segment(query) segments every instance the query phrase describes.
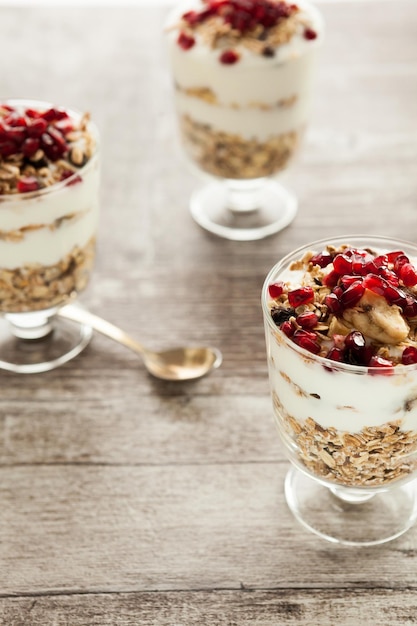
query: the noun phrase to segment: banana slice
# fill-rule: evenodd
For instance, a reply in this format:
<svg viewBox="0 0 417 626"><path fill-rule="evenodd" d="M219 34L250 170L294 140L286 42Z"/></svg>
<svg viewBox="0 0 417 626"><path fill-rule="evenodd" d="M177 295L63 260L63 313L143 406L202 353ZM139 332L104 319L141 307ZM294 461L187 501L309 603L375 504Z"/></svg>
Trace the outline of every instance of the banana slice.
<svg viewBox="0 0 417 626"><path fill-rule="evenodd" d="M360 331L365 336L378 342L392 345L397 344L405 340L408 336L410 329L406 321L402 316L400 308L395 305L389 305L383 296L376 294L370 290L366 289L364 294L356 306L345 310L343 314L343 318L345 322Z"/></svg>

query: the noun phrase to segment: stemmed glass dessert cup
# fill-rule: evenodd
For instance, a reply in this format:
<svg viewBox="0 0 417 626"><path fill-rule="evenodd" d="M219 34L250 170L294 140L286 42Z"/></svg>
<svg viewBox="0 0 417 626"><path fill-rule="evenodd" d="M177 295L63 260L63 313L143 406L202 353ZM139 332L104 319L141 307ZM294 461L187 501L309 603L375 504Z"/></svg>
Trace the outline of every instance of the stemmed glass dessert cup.
<svg viewBox="0 0 417 626"><path fill-rule="evenodd" d="M329 541L349 545L381 544L400 536L412 526L417 516L417 247L410 243L382 237L370 237L357 235L313 242L287 255L272 268L265 281L262 293L262 304L265 327L268 365L275 420L280 438L291 464L285 482L286 501L297 520L309 530Z"/></svg>
<svg viewBox="0 0 417 626"><path fill-rule="evenodd" d="M309 116L317 53L323 37L323 21L316 8L303 0L296 3L278 0L189 0L175 9L167 20L168 51L175 90L175 101L181 142L188 161L196 171L206 179L206 183L192 194L190 208L193 218L203 228L219 236L233 240L256 240L280 231L294 219L297 211L297 199L278 179L288 168L299 149Z"/></svg>
<svg viewBox="0 0 417 626"><path fill-rule="evenodd" d="M75 300L87 285L94 259L99 206L99 140L97 128L86 115L39 101L18 99L1 101L0 107L0 368L19 373L34 373L50 370L64 363L81 352L92 337L92 328L57 317L56 313L62 305Z"/></svg>

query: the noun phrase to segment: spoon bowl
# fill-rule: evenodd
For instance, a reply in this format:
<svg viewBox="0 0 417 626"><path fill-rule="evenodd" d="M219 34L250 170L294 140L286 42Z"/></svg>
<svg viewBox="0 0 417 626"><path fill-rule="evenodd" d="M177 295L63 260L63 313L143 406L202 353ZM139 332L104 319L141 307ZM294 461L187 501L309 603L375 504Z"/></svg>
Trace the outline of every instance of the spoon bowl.
<svg viewBox="0 0 417 626"><path fill-rule="evenodd" d="M65 318L91 327L97 331L141 355L146 368L156 378L172 381L185 381L199 378L222 365L222 354L218 349L210 347L181 347L155 352L148 349L119 328L101 318L78 306L72 305L67 305L58 310L58 315Z"/></svg>

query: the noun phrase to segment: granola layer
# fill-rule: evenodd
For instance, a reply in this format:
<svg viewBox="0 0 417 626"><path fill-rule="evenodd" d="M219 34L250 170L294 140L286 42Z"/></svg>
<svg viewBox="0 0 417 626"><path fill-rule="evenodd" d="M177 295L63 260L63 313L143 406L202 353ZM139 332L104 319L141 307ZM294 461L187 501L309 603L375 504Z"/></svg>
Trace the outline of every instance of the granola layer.
<svg viewBox="0 0 417 626"><path fill-rule="evenodd" d="M83 248L76 246L56 264L48 266L42 266L37 264L24 266L13 270L0 269L0 311L9 313L26 312L46 309L58 305L71 298L73 294L83 291L87 285L95 254L95 246L96 240L93 236Z"/></svg>
<svg viewBox="0 0 417 626"><path fill-rule="evenodd" d="M270 176L286 168L298 147L301 137L301 132L293 131L268 138L264 143L254 139L247 140L238 135L215 130L208 125L196 122L187 115L181 117L182 138L186 149L191 157L204 171L219 177L233 179L249 179Z"/></svg>
<svg viewBox="0 0 417 626"><path fill-rule="evenodd" d="M304 421L298 420L286 412L275 392L273 398L275 411L278 419L295 446L298 460L315 476L346 486L369 487L379 486L406 478L417 468L417 432L401 430L402 420L395 420L373 427L367 427L355 433L339 430L333 427L324 428L310 417Z"/></svg>

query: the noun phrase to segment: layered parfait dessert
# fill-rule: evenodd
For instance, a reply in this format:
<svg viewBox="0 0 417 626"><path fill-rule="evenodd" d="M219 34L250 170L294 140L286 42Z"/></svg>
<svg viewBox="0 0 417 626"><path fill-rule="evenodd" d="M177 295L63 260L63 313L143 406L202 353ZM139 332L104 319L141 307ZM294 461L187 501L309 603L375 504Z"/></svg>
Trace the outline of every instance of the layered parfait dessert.
<svg viewBox="0 0 417 626"><path fill-rule="evenodd" d="M288 256L273 269L267 278L263 292L263 302L271 389L278 427L291 459L304 471L323 481L351 487L384 487L392 482L408 478L417 466L417 249L408 244L381 238L352 237L308 246Z"/></svg>
<svg viewBox="0 0 417 626"><path fill-rule="evenodd" d="M83 115L42 102L14 100L0 103L0 311L16 313L47 309L62 303L86 287L94 256L98 211L99 167L98 161L97 133L87 114Z"/></svg>
<svg viewBox="0 0 417 626"><path fill-rule="evenodd" d="M309 115L312 83L317 50L323 34L322 20L314 7L301 0L295 3L282 0L191 0L172 13L168 21L169 54L175 83L176 101L183 143L189 156L203 170L215 176L228 179L251 179L269 176L285 169L298 146Z"/></svg>

